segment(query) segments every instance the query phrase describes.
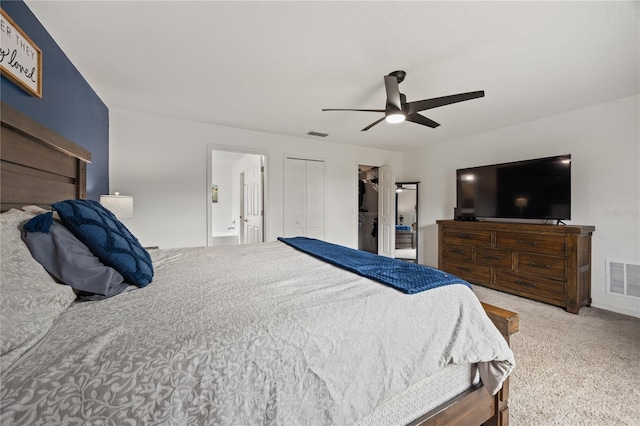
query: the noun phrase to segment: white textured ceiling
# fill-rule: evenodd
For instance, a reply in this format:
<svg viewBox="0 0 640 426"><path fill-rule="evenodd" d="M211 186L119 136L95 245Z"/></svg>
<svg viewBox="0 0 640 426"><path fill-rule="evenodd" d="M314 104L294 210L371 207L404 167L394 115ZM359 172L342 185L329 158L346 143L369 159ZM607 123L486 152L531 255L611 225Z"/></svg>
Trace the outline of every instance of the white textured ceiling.
<svg viewBox="0 0 640 426"><path fill-rule="evenodd" d="M389 149L402 149L440 143L639 93L640 2L595 2L554 1L546 2L398 2L267 2L167 1L71 2L26 0L26 3L108 107L292 136ZM400 88L410 101L484 89L486 97L426 111L424 115L442 124L436 130L409 122L395 125L383 122L365 133L359 130L382 116L372 112L321 112L321 108L385 108L384 75L400 69L408 73ZM310 131L329 133L325 140L305 135Z"/></svg>

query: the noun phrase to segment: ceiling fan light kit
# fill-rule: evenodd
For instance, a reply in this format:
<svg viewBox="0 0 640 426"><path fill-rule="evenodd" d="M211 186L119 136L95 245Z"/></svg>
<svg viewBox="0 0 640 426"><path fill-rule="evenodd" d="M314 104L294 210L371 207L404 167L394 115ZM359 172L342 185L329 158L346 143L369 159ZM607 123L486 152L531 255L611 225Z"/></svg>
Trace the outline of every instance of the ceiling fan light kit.
<svg viewBox="0 0 640 426"><path fill-rule="evenodd" d="M406 118L404 113L400 112L393 112L386 114L385 119L388 123L390 123L394 124L403 122Z"/></svg>
<svg viewBox="0 0 640 426"><path fill-rule="evenodd" d="M385 119L389 123L400 123L406 120L418 124L433 128L438 127L440 124L418 113L422 111L460 102L474 99L484 97L484 91L478 91L440 97L410 102L406 102L406 96L399 91L399 85L405 78L406 72L399 70L391 73L384 77L385 88L387 97L385 109L322 109L322 111L345 111L374 112L385 113L384 117L372 123L360 131L366 131Z"/></svg>

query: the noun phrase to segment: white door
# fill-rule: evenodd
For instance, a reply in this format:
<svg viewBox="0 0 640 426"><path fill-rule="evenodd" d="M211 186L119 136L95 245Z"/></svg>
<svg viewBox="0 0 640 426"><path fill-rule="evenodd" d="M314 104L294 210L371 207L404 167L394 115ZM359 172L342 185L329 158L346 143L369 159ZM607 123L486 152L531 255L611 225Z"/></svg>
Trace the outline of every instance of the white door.
<svg viewBox="0 0 640 426"><path fill-rule="evenodd" d="M285 158L284 167L284 218L283 229L285 237L306 236L320 239L324 239L324 162L320 161L290 158Z"/></svg>
<svg viewBox="0 0 640 426"><path fill-rule="evenodd" d="M378 171L378 204L379 208L378 215L378 254L387 257L395 257L395 251L395 179L392 166L385 165L380 167Z"/></svg>
<svg viewBox="0 0 640 426"><path fill-rule="evenodd" d="M306 204L307 208L306 221L306 236L313 238L320 239L324 239L324 213L325 209L324 204L324 188L325 182L324 161L306 161Z"/></svg>
<svg viewBox="0 0 640 426"><path fill-rule="evenodd" d="M256 159L247 165L243 173L243 209L241 218L243 227L242 240L242 244L258 243L263 242L263 223L262 176L263 170L260 157L256 157Z"/></svg>
<svg viewBox="0 0 640 426"><path fill-rule="evenodd" d="M285 158L284 169L284 235L286 237L304 236L306 232L306 214L305 189L306 161L299 159Z"/></svg>

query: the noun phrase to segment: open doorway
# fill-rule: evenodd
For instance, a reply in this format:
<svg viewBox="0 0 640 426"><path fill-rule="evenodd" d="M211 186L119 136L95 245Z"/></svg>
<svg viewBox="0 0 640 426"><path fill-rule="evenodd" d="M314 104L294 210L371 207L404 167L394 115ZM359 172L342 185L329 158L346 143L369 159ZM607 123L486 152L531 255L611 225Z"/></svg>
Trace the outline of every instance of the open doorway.
<svg viewBox="0 0 640 426"><path fill-rule="evenodd" d="M221 246L263 242L265 233L264 205L266 200L265 191L266 154L252 151L243 151L236 148L208 145L207 156L207 246Z"/></svg>
<svg viewBox="0 0 640 426"><path fill-rule="evenodd" d="M371 252L386 257L394 257L395 241L394 229L395 225L395 181L393 167L389 165L374 166L358 164L358 249Z"/></svg>
<svg viewBox="0 0 640 426"><path fill-rule="evenodd" d="M379 203L378 186L378 167L369 165L358 165L358 249L378 254L378 207Z"/></svg>

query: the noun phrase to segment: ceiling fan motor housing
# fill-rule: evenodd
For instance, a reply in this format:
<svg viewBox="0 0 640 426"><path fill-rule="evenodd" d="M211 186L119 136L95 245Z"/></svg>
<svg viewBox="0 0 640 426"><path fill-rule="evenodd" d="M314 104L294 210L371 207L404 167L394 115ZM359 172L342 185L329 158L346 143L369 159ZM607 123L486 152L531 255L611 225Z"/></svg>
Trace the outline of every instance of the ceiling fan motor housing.
<svg viewBox="0 0 640 426"><path fill-rule="evenodd" d="M397 70L399 71L394 71L389 74L389 76L393 76L397 78L398 82L399 83L403 82L404 79L406 75L406 72L401 70Z"/></svg>

